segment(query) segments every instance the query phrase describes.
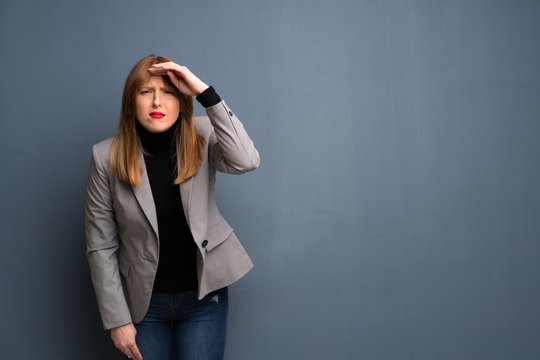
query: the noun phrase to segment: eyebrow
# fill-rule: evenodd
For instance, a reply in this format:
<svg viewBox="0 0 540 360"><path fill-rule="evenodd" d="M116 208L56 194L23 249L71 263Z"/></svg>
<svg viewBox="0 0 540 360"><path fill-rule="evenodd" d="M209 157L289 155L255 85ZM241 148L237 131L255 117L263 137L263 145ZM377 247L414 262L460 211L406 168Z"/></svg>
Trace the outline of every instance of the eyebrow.
<svg viewBox="0 0 540 360"><path fill-rule="evenodd" d="M168 86L159 87L149 86L141 86L137 89L148 89L153 90L157 89L161 90L165 90L169 91L173 89L172 88Z"/></svg>

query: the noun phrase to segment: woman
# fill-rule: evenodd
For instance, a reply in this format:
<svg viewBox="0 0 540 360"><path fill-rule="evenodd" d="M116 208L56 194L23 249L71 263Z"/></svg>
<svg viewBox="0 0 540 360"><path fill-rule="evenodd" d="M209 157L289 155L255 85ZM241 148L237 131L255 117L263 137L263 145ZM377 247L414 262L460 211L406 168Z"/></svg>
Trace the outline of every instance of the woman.
<svg viewBox="0 0 540 360"><path fill-rule="evenodd" d="M88 261L104 328L109 329L115 346L131 359L171 359L175 353L177 359L223 359L228 308L227 287L248 272L253 265L232 229L219 212L214 197L215 171L238 174L253 170L259 166L259 155L242 124L216 92L186 68L162 56L151 55L139 60L126 79L123 93L120 123L116 136L94 145L88 184L85 223ZM208 117L193 117L193 95L205 107Z"/></svg>

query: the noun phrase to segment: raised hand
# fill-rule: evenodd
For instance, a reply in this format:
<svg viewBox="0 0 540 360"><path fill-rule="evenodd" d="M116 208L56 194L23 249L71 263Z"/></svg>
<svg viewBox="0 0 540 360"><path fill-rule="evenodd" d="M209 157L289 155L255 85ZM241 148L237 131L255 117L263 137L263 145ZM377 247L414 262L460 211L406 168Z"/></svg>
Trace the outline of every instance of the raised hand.
<svg viewBox="0 0 540 360"><path fill-rule="evenodd" d="M167 75L175 86L184 94L190 96L197 96L209 87L186 67L173 62L165 62L163 63L155 64L150 67L148 71L153 75Z"/></svg>

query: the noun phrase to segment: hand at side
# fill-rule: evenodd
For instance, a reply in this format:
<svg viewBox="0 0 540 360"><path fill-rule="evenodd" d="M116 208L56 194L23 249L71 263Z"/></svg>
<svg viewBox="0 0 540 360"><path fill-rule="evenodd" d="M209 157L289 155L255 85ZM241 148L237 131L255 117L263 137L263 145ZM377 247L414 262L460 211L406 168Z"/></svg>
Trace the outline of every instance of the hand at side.
<svg viewBox="0 0 540 360"><path fill-rule="evenodd" d="M143 360L142 356L135 342L136 330L133 324L130 323L128 324L111 329L111 337L114 344L117 348L121 351L130 359L139 360Z"/></svg>

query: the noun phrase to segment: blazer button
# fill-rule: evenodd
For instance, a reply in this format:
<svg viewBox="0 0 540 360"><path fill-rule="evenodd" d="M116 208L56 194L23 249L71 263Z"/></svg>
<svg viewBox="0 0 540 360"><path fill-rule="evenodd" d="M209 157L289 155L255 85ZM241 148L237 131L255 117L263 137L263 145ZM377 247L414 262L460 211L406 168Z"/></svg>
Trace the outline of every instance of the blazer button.
<svg viewBox="0 0 540 360"><path fill-rule="evenodd" d="M228 112L231 117L233 116L233 115L232 111L230 111Z"/></svg>
<svg viewBox="0 0 540 360"><path fill-rule="evenodd" d="M201 245L202 245L203 248L207 248L206 247L208 243L208 241L206 240L204 240Z"/></svg>

